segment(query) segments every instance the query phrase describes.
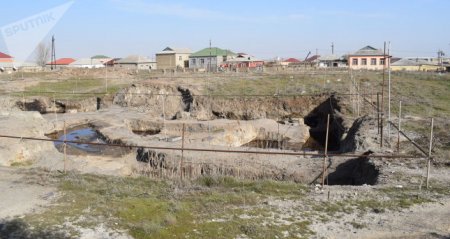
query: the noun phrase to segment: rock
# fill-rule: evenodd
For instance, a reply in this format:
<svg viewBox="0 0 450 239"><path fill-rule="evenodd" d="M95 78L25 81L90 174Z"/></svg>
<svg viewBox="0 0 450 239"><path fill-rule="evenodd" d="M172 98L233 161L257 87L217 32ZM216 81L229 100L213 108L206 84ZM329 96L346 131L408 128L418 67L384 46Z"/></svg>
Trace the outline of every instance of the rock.
<svg viewBox="0 0 450 239"><path fill-rule="evenodd" d="M35 161L37 160L44 159L53 153L57 154L58 153L52 142L37 141L13 139L0 138L0 166L9 166L15 162ZM0 118L0 134L21 137L26 137L45 138L45 132L52 130L52 125L48 123L38 112L2 112Z"/></svg>

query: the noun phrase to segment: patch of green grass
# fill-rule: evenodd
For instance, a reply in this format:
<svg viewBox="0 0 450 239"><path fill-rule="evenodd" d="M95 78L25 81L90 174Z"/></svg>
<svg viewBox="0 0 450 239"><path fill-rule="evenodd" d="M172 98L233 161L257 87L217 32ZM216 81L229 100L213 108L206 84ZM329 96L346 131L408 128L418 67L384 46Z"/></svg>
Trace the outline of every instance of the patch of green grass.
<svg viewBox="0 0 450 239"><path fill-rule="evenodd" d="M25 161L18 161L11 163L11 165L9 166L14 167L28 167L32 165L33 163L33 161L31 160L27 160Z"/></svg>
<svg viewBox="0 0 450 239"><path fill-rule="evenodd" d="M135 238L184 238L187 234L194 238L233 238L244 233L253 238L281 237L283 230L293 234L306 235L312 235L307 222L292 222L292 225L277 225L265 220L271 216L270 208L261 207L264 198L283 195L293 195L301 197L306 187L295 184L270 181L253 182L249 181L240 181L230 178L201 178L190 186L183 187L183 193L177 193L178 187L176 183L160 182L141 177L137 178L122 178L102 176L69 174L70 175L55 175L60 181L60 189L63 195L55 206L39 214L33 214L26 217L27 222L38 228L50 228L55 225L60 225L67 221L77 221L81 216L86 218L74 224L85 227L93 227L102 221L110 228L125 230ZM251 218L239 218L242 214L251 215ZM74 230L72 234L77 235ZM223 220L213 220L219 218Z"/></svg>
<svg viewBox="0 0 450 239"><path fill-rule="evenodd" d="M104 79L88 78L71 78L64 80L58 81L44 82L40 82L39 84L25 88L25 97L30 96L39 96L54 97L57 99L83 99L91 97L100 96L108 94L114 94L120 90L124 86L118 85L109 85L106 91L105 83Z"/></svg>
<svg viewBox="0 0 450 239"><path fill-rule="evenodd" d="M310 74L280 74L275 76L271 75L240 77L233 78L231 77L221 80L213 81L207 93L214 95L284 95L296 95L318 93L329 91L336 91L344 87L343 77L349 77L341 73L341 74L320 75Z"/></svg>
<svg viewBox="0 0 450 239"><path fill-rule="evenodd" d="M358 223L354 221L348 223L354 228L357 229L362 229L366 227L364 224Z"/></svg>
<svg viewBox="0 0 450 239"><path fill-rule="evenodd" d="M216 178L212 177L203 177L199 179L198 178L197 183L204 186L212 188L222 188L231 189L237 192L242 191L249 192L253 192L257 194L268 196L281 196L281 195L289 197L289 196L300 197L304 196L308 188L304 185L298 184L291 182L282 182L270 180L261 180L257 181L245 180L237 180L231 177Z"/></svg>

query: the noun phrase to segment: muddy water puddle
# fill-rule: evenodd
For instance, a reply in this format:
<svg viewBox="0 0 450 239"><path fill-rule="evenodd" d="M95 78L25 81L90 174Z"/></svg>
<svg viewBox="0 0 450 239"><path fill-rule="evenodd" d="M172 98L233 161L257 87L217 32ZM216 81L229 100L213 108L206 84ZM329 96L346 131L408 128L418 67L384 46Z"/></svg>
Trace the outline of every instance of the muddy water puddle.
<svg viewBox="0 0 450 239"><path fill-rule="evenodd" d="M93 128L88 125L81 125L83 126L78 126L68 129L66 135L61 131L52 134L46 135L53 139L72 141L75 142L68 142L66 150L67 154L72 155L89 155L100 156L117 157L121 157L127 154L131 151L129 148L106 146L108 145L101 145L107 143L102 135L101 135ZM64 152L64 143L60 142L54 142L54 145L57 150L62 153Z"/></svg>

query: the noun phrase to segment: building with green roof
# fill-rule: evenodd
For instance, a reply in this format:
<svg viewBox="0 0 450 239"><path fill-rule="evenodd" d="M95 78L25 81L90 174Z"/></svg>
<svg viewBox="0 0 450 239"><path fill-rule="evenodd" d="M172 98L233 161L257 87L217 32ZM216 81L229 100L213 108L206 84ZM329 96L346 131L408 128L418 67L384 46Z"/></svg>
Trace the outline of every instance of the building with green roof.
<svg viewBox="0 0 450 239"><path fill-rule="evenodd" d="M201 70L200 69L208 71L217 71L220 66L229 59L236 56L236 54L229 50L216 47L206 48L190 55L189 60L189 69Z"/></svg>

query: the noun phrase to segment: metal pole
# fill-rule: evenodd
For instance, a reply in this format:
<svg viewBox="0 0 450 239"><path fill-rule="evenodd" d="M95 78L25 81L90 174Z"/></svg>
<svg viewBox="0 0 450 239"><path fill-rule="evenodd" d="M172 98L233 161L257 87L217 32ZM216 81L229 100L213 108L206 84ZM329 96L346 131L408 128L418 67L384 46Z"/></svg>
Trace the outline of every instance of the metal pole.
<svg viewBox="0 0 450 239"><path fill-rule="evenodd" d="M400 101L399 103L399 107L398 124L398 132L397 147L397 151L399 154L400 150L400 137L401 127L401 123L402 107L402 101Z"/></svg>
<svg viewBox="0 0 450 239"><path fill-rule="evenodd" d="M181 153L180 170L180 179L184 178L183 177L183 166L184 154L184 150L185 134L185 125L183 122L182 131L182 144Z"/></svg>
<svg viewBox="0 0 450 239"><path fill-rule="evenodd" d="M434 119L435 118L432 118L431 121L431 126L430 139L429 150L427 166L427 172L426 185L428 189L429 187L429 182L430 172L432 156L433 137Z"/></svg>
<svg viewBox="0 0 450 239"><path fill-rule="evenodd" d="M324 186L325 182L326 164L326 163L328 156L328 148L329 130L330 120L330 116L328 113L327 120L326 138L325 143L325 153L323 163L322 183L322 187Z"/></svg>
<svg viewBox="0 0 450 239"><path fill-rule="evenodd" d="M66 144L67 137L66 126L66 122L64 121L63 131L64 135L64 145L63 143L64 149L63 147L64 151L64 173L66 173L66 168L67 152L67 142Z"/></svg>
<svg viewBox="0 0 450 239"><path fill-rule="evenodd" d="M384 61L383 68L383 76L381 94L381 112L380 129L380 147L383 148L383 144L384 118L384 90L385 86L386 70L386 42L384 42L384 48L383 57Z"/></svg>
<svg viewBox="0 0 450 239"><path fill-rule="evenodd" d="M108 91L108 66L105 62L105 92L107 95Z"/></svg>
<svg viewBox="0 0 450 239"><path fill-rule="evenodd" d="M388 46L388 63L387 61L388 67L388 122L391 122L391 73L390 52L390 48L391 46L389 41ZM388 124L388 141L390 145L391 141L390 143L391 136L391 126L392 125Z"/></svg>
<svg viewBox="0 0 450 239"><path fill-rule="evenodd" d="M377 120L378 134L380 134L380 94L381 93L377 92Z"/></svg>

